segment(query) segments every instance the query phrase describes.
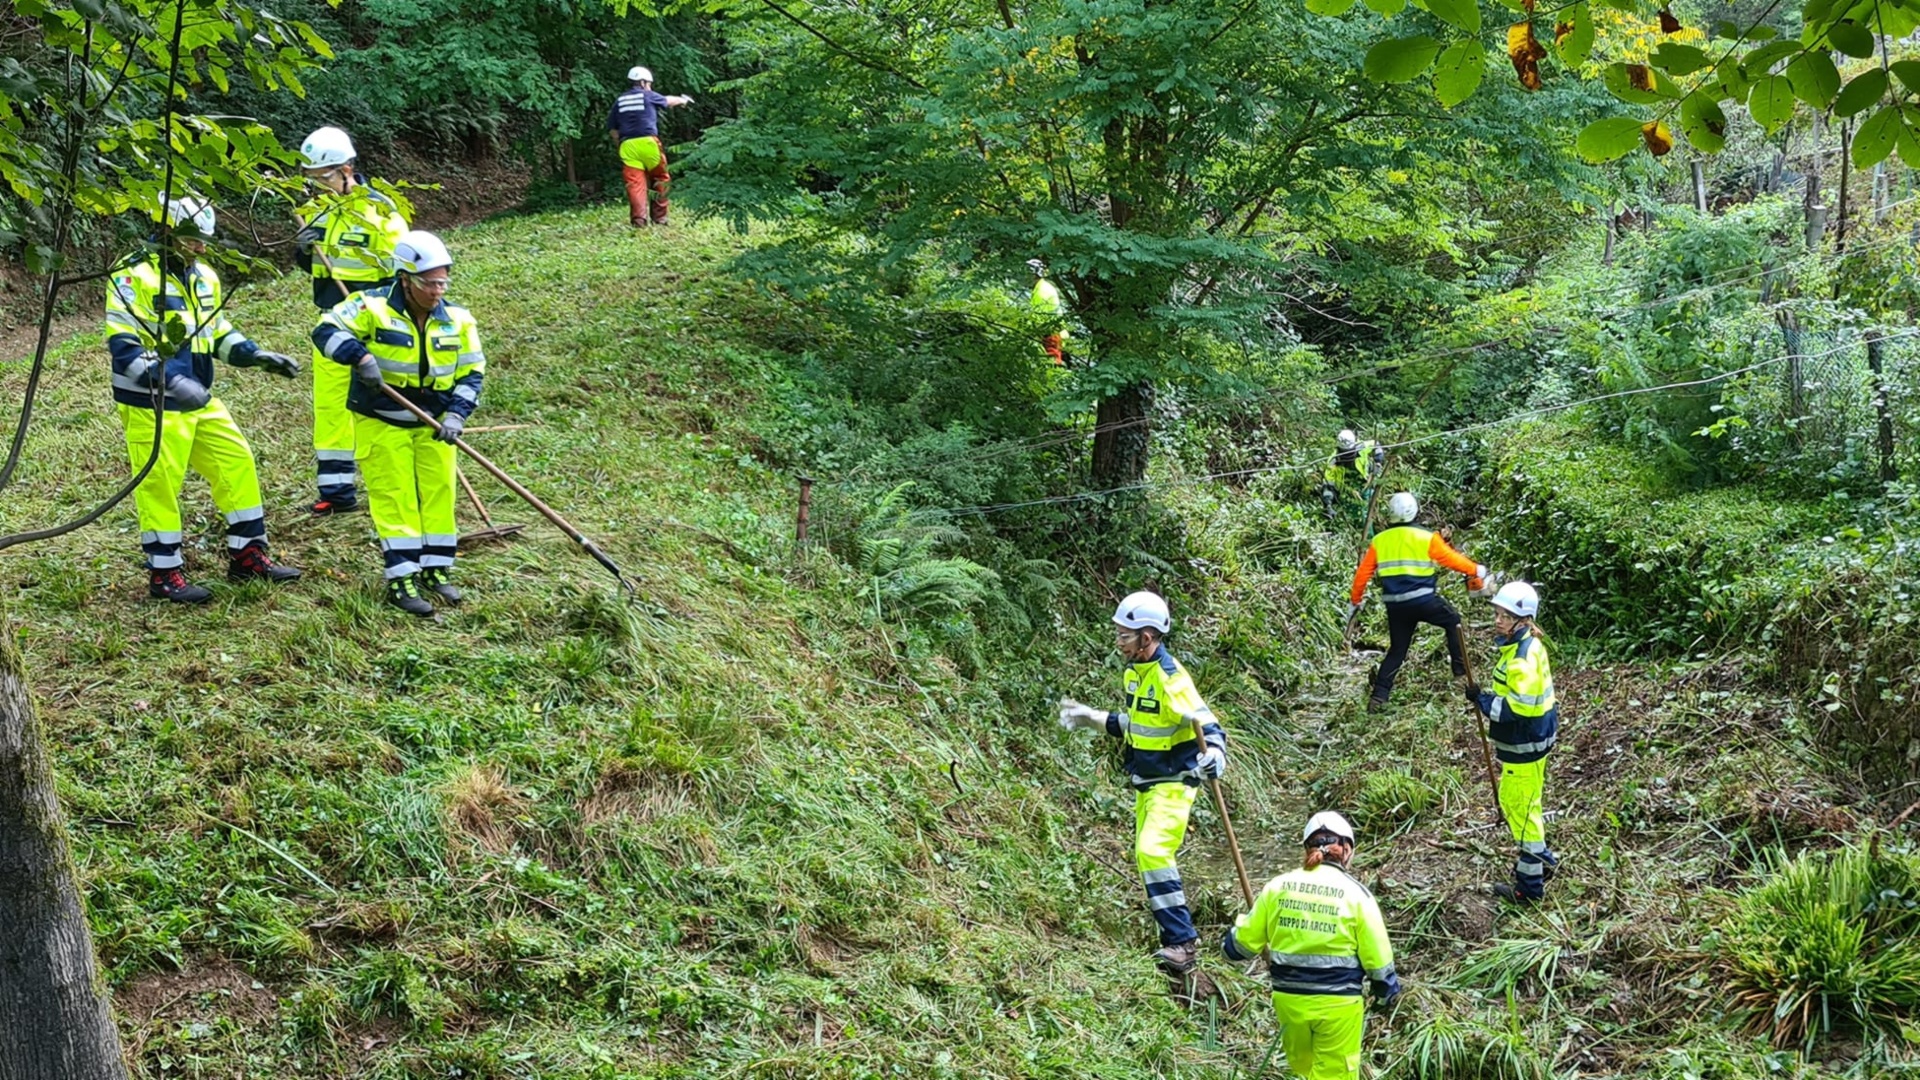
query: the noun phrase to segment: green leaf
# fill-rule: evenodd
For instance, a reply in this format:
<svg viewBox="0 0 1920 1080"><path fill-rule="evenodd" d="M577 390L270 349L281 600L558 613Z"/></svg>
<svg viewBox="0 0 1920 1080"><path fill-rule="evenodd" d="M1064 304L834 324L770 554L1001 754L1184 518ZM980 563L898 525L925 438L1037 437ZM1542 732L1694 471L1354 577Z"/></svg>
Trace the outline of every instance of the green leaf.
<svg viewBox="0 0 1920 1080"><path fill-rule="evenodd" d="M1455 42L1438 56L1434 77L1434 84L1437 95L1443 105L1450 108L1470 98L1477 89L1484 76L1486 68L1486 55L1484 47L1478 39L1470 38Z"/></svg>
<svg viewBox="0 0 1920 1080"><path fill-rule="evenodd" d="M1802 46L1797 42L1779 41L1753 49L1742 60L1740 66L1750 80L1755 80L1769 73L1772 66L1780 60L1801 50Z"/></svg>
<svg viewBox="0 0 1920 1080"><path fill-rule="evenodd" d="M1557 26L1555 46L1561 63L1568 67L1577 69L1586 63L1591 53L1595 38L1595 25L1588 3L1576 3L1567 10L1564 24L1569 28L1566 33L1559 33Z"/></svg>
<svg viewBox="0 0 1920 1080"><path fill-rule="evenodd" d="M1755 121L1763 126L1769 135L1774 133L1791 117L1796 101L1790 82L1783 76L1767 76L1756 81L1748 97L1748 110Z"/></svg>
<svg viewBox="0 0 1920 1080"><path fill-rule="evenodd" d="M1848 82L1834 102L1834 112L1840 117L1851 117L1863 111L1882 99L1887 92L1889 81L1886 72L1878 68L1871 68Z"/></svg>
<svg viewBox="0 0 1920 1080"><path fill-rule="evenodd" d="M1896 134L1896 149L1901 160L1911 168L1920 168L1920 109L1912 105L1903 105L1900 109L1901 121Z"/></svg>
<svg viewBox="0 0 1920 1080"><path fill-rule="evenodd" d="M1439 42L1429 35L1419 34L1406 37L1383 40L1372 46L1364 57L1363 70L1368 79L1383 83L1405 83L1418 77L1432 64L1441 47Z"/></svg>
<svg viewBox="0 0 1920 1080"><path fill-rule="evenodd" d="M1596 163L1614 160L1627 154L1643 144L1642 121L1631 117L1611 117L1590 123L1581 131L1576 141L1576 150L1586 160Z"/></svg>
<svg viewBox="0 0 1920 1080"><path fill-rule="evenodd" d="M1920 93L1920 61L1912 60L1894 61L1888 68L1891 74L1910 92Z"/></svg>
<svg viewBox="0 0 1920 1080"><path fill-rule="evenodd" d="M1675 76L1683 76L1701 70L1709 65L1710 59L1704 51L1692 46L1668 42L1660 45L1649 57L1649 62Z"/></svg>
<svg viewBox="0 0 1920 1080"><path fill-rule="evenodd" d="M1834 48L1847 55L1856 58L1867 58L1874 54L1874 36L1866 28L1851 22L1839 22L1829 28L1827 36Z"/></svg>
<svg viewBox="0 0 1920 1080"><path fill-rule="evenodd" d="M1824 110L1832 103L1840 87L1840 76L1829 54L1823 51L1810 51L1801 56L1788 66L1784 74L1797 96L1815 109Z"/></svg>
<svg viewBox="0 0 1920 1080"><path fill-rule="evenodd" d="M1481 12L1477 0L1427 0L1428 9L1432 14L1450 25L1471 35L1478 34L1482 26Z"/></svg>
<svg viewBox="0 0 1920 1080"><path fill-rule="evenodd" d="M1366 6L1375 12L1389 18L1400 13L1406 6L1408 0L1365 0Z"/></svg>
<svg viewBox="0 0 1920 1080"><path fill-rule="evenodd" d="M1661 100L1661 95L1655 91L1651 72L1642 65L1638 66L1617 62L1608 66L1603 73L1603 82L1607 90L1621 100L1631 104L1655 104Z"/></svg>
<svg viewBox="0 0 1920 1080"><path fill-rule="evenodd" d="M1682 104L1680 112L1681 127L1690 145L1701 152L1711 154L1719 153L1725 143L1726 116L1717 101L1708 95L1696 93L1688 97Z"/></svg>
<svg viewBox="0 0 1920 1080"><path fill-rule="evenodd" d="M1883 106L1859 126L1852 139L1852 161L1855 168L1865 170L1884 160L1893 152L1902 124L1899 109L1893 106Z"/></svg>
<svg viewBox="0 0 1920 1080"><path fill-rule="evenodd" d="M1747 42L1757 42L1769 40L1777 36L1777 31L1771 26L1762 24L1751 27L1745 35Z"/></svg>
<svg viewBox="0 0 1920 1080"><path fill-rule="evenodd" d="M1355 5L1356 0L1306 0L1305 7L1310 12L1318 15L1329 16L1336 16L1343 15Z"/></svg>

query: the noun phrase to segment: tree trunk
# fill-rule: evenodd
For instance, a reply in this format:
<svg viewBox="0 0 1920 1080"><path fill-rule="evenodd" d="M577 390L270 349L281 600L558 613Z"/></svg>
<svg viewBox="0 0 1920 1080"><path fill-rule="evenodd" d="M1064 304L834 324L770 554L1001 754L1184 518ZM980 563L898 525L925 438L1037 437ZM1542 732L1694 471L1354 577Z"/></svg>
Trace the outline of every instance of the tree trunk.
<svg viewBox="0 0 1920 1080"><path fill-rule="evenodd" d="M1618 227L1618 215L1615 210L1613 201L1609 200L1607 207L1607 218L1602 261L1604 266L1611 267L1613 263Z"/></svg>
<svg viewBox="0 0 1920 1080"><path fill-rule="evenodd" d="M1851 119L1843 124L1839 153L1841 169L1838 199L1838 217L1836 227L1836 252L1845 253L1849 213L1849 201L1851 145L1852 134Z"/></svg>
<svg viewBox="0 0 1920 1080"><path fill-rule="evenodd" d="M68 849L40 725L10 628L0 628L0 1080L125 1080L127 1075L107 993L98 981L91 938Z"/></svg>
<svg viewBox="0 0 1920 1080"><path fill-rule="evenodd" d="M1092 461L1092 482L1096 489L1111 489L1138 483L1144 479L1148 461L1150 442L1149 417L1154 395L1152 383L1143 380L1123 388L1099 401L1096 417L1097 424Z"/></svg>
<svg viewBox="0 0 1920 1080"><path fill-rule="evenodd" d="M1691 174L1693 197L1695 209L1702 214L1708 213L1709 209L1707 187L1704 172L1704 163L1697 158L1691 162Z"/></svg>
<svg viewBox="0 0 1920 1080"><path fill-rule="evenodd" d="M1822 114L1816 113L1811 127L1809 143L1809 163L1806 179L1804 208L1807 230L1807 247L1810 252L1817 251L1824 236L1826 211L1821 199L1820 189L1823 166L1821 139L1825 127Z"/></svg>

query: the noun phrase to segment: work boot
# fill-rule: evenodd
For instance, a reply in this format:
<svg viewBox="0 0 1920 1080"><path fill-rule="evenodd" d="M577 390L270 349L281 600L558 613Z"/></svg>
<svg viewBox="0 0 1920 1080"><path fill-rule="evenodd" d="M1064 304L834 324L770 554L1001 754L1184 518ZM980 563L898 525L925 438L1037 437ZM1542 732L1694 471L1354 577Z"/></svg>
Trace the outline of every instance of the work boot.
<svg viewBox="0 0 1920 1080"><path fill-rule="evenodd" d="M386 597L387 602L412 615L424 617L431 616L434 611L433 605L423 595L416 579L419 575L409 575L390 579L387 581Z"/></svg>
<svg viewBox="0 0 1920 1080"><path fill-rule="evenodd" d="M422 570L419 575L419 582L423 589L437 595L447 604L456 606L460 604L463 598L461 591L451 583L449 569L441 567L429 567Z"/></svg>
<svg viewBox="0 0 1920 1080"><path fill-rule="evenodd" d="M315 502L310 508L311 513L317 516L325 516L335 514L352 512L360 508L358 501L350 499L342 500L321 499Z"/></svg>
<svg viewBox="0 0 1920 1080"><path fill-rule="evenodd" d="M1366 703L1366 712L1370 714L1377 714L1382 713L1386 710L1388 702L1387 699L1369 696Z"/></svg>
<svg viewBox="0 0 1920 1080"><path fill-rule="evenodd" d="M1193 941L1166 946L1156 951L1154 957L1160 966L1171 973L1184 975L1192 971L1197 963L1197 943Z"/></svg>
<svg viewBox="0 0 1920 1080"><path fill-rule="evenodd" d="M1509 903L1521 906L1529 906L1540 903L1543 898L1528 896L1518 891L1515 885L1505 882L1500 882L1491 886L1492 894Z"/></svg>
<svg viewBox="0 0 1920 1080"><path fill-rule="evenodd" d="M301 577L301 571L293 567L276 563L268 556L263 543L253 543L233 554L230 559L227 576L232 583L240 584L257 580L263 580L275 584L293 581Z"/></svg>
<svg viewBox="0 0 1920 1080"><path fill-rule="evenodd" d="M149 598L168 600L175 603L190 604L204 604L212 598L211 592L205 588L189 583L180 569L154 569L150 570Z"/></svg>

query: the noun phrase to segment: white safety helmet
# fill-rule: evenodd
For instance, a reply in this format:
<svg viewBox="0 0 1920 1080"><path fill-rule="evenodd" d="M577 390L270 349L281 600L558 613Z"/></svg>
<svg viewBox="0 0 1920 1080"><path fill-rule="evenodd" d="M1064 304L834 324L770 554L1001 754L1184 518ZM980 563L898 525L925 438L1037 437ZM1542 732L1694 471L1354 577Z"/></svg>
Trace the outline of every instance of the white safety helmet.
<svg viewBox="0 0 1920 1080"><path fill-rule="evenodd" d="M653 82L653 76L650 70L643 66L636 65L630 69L627 75L630 82Z"/></svg>
<svg viewBox="0 0 1920 1080"><path fill-rule="evenodd" d="M1119 604L1111 620L1117 625L1129 629L1154 628L1164 635L1170 632L1170 611L1165 599L1150 591L1137 591L1126 596Z"/></svg>
<svg viewBox="0 0 1920 1080"><path fill-rule="evenodd" d="M435 234L421 230L413 230L404 234L395 244L394 255L397 270L417 274L436 268L453 266L453 259L444 244Z"/></svg>
<svg viewBox="0 0 1920 1080"><path fill-rule="evenodd" d="M215 234L216 219L214 209L208 200L193 195L177 199L167 199L164 204L167 226L177 229L188 223L205 238L210 238Z"/></svg>
<svg viewBox="0 0 1920 1080"><path fill-rule="evenodd" d="M1387 506L1389 519L1395 523L1403 523L1412 522L1418 514L1419 504L1415 496L1408 492L1398 492L1389 497Z"/></svg>
<svg viewBox="0 0 1920 1080"><path fill-rule="evenodd" d="M1313 815L1306 824L1302 834L1302 843L1306 844L1317 832L1324 831L1330 832L1343 839L1351 846L1355 841L1355 834L1353 828L1344 816L1335 811L1322 811Z"/></svg>
<svg viewBox="0 0 1920 1080"><path fill-rule="evenodd" d="M355 160L357 156L354 146L347 132L337 127L325 126L314 131L306 137L299 150L307 169L327 169L347 164Z"/></svg>
<svg viewBox="0 0 1920 1080"><path fill-rule="evenodd" d="M1336 444L1339 450L1352 450L1357 447L1358 441L1356 433L1350 429L1343 429L1336 434Z"/></svg>
<svg viewBox="0 0 1920 1080"><path fill-rule="evenodd" d="M1045 265L1042 259L1036 258L1027 260L1026 264L1036 276L1044 276L1045 272Z"/></svg>
<svg viewBox="0 0 1920 1080"><path fill-rule="evenodd" d="M1527 582L1515 580L1503 585L1492 599L1493 605L1521 618L1531 618L1537 614L1539 601L1536 589Z"/></svg>

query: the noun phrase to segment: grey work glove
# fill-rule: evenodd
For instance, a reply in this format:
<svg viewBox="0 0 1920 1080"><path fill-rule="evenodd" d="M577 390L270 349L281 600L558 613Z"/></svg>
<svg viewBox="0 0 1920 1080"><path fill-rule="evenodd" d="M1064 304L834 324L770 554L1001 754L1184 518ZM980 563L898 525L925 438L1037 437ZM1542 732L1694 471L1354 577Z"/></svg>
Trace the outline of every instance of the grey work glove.
<svg viewBox="0 0 1920 1080"><path fill-rule="evenodd" d="M1062 698L1059 704L1059 722L1063 728L1070 731L1075 729L1106 730L1107 712L1080 703L1070 698Z"/></svg>
<svg viewBox="0 0 1920 1080"><path fill-rule="evenodd" d="M294 239L297 245L305 247L320 243L325 238L325 232L322 228L310 225L302 228L295 234Z"/></svg>
<svg viewBox="0 0 1920 1080"><path fill-rule="evenodd" d="M378 394L380 387L384 385L384 380L376 358L368 353L353 363L353 378L363 386Z"/></svg>
<svg viewBox="0 0 1920 1080"><path fill-rule="evenodd" d="M1195 770L1201 777L1208 779L1219 779L1224 773L1226 758L1224 750L1219 747L1209 744L1196 761Z"/></svg>
<svg viewBox="0 0 1920 1080"><path fill-rule="evenodd" d="M460 436L463 430L465 421L463 417L458 414L447 412L438 419L439 426L434 435L435 440L450 443L456 441Z"/></svg>
<svg viewBox="0 0 1920 1080"><path fill-rule="evenodd" d="M128 365L128 375L142 388L151 389L159 385L164 365L157 353L148 349L135 361Z"/></svg>
<svg viewBox="0 0 1920 1080"><path fill-rule="evenodd" d="M167 377L165 384L167 395L187 411L193 411L205 407L212 399L206 387L197 380L185 375L175 374Z"/></svg>
<svg viewBox="0 0 1920 1080"><path fill-rule="evenodd" d="M301 364L293 357L276 352L262 350L256 354L254 364L274 374L287 378L297 377L301 370Z"/></svg>

